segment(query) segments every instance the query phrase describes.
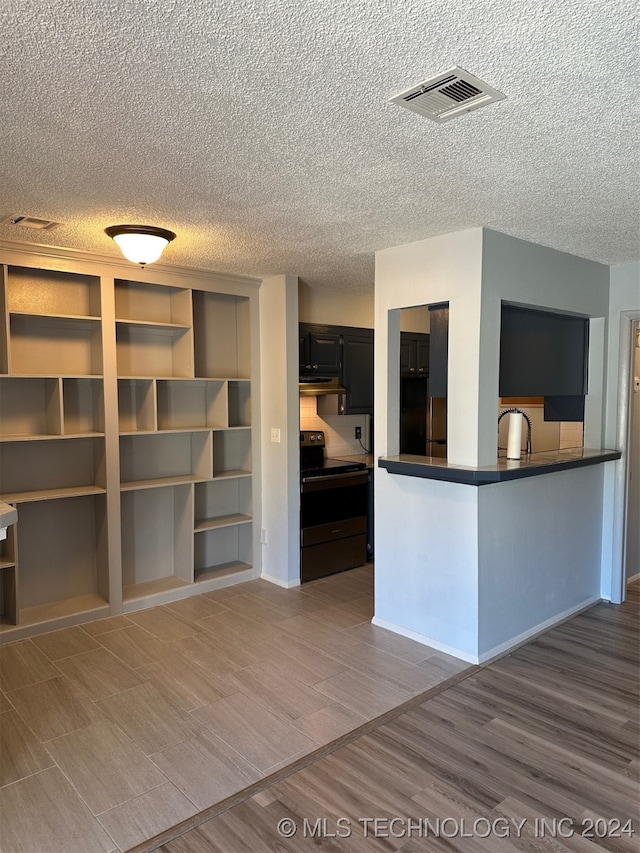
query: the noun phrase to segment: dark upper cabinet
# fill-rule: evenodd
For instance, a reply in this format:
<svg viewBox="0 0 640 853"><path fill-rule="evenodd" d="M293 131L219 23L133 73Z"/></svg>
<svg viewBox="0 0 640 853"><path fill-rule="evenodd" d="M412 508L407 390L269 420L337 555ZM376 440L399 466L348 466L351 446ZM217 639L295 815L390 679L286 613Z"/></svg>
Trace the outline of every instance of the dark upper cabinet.
<svg viewBox="0 0 640 853"><path fill-rule="evenodd" d="M415 348L414 343L411 338L411 334L406 332L401 332L400 351L400 368L402 376L410 375L412 372L415 373Z"/></svg>
<svg viewBox="0 0 640 853"><path fill-rule="evenodd" d="M314 375L337 376L346 390L346 394L341 396L339 410L340 414L373 414L374 334L372 329L299 323L299 367L301 375Z"/></svg>
<svg viewBox="0 0 640 853"><path fill-rule="evenodd" d="M588 353L588 320L584 317L503 304L501 314L499 393L502 397L516 396L579 397L586 394Z"/></svg>
<svg viewBox="0 0 640 853"><path fill-rule="evenodd" d="M341 381L346 390L344 405L344 414L373 414L374 386L374 335L372 329L344 329L342 337L342 368Z"/></svg>
<svg viewBox="0 0 640 853"><path fill-rule="evenodd" d="M412 332L401 332L400 351L400 368L402 377L427 377L429 373L430 351L430 338L429 334Z"/></svg>
<svg viewBox="0 0 640 853"><path fill-rule="evenodd" d="M422 333L416 342L416 370L419 375L424 374L429 374L430 366L430 334L422 335Z"/></svg>
<svg viewBox="0 0 640 853"><path fill-rule="evenodd" d="M341 339L340 330L335 327L306 324L299 324L299 369L301 374L313 374L329 376L338 376L341 368Z"/></svg>
<svg viewBox="0 0 640 853"><path fill-rule="evenodd" d="M309 361L308 356L308 341L307 332L304 331L301 323L299 329L299 373L302 374L306 371L306 366Z"/></svg>
<svg viewBox="0 0 640 853"><path fill-rule="evenodd" d="M446 397L448 380L448 341L449 307L448 303L429 306L430 320L430 332L429 397Z"/></svg>

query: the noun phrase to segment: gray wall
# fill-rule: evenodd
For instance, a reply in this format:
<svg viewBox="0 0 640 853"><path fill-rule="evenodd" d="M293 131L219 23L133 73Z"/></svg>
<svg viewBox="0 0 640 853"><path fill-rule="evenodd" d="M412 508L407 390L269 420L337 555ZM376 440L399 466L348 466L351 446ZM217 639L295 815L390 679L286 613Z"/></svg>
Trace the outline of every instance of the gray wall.
<svg viewBox="0 0 640 853"><path fill-rule="evenodd" d="M482 330L480 360L480 375L479 440L483 449L482 458L495 458L495 401L497 397L498 383L501 301L582 314L591 318L590 339L589 385L585 413L585 445L598 446L602 444L603 409L602 396L604 377L604 323L608 313L609 267L512 237L484 228L482 262Z"/></svg>
<svg viewBox="0 0 640 853"><path fill-rule="evenodd" d="M298 353L298 281L296 276L282 275L263 280L260 290L260 324L262 455L262 495L254 495L254 501L262 500L262 523L267 541L262 546L262 576L283 586L299 585L300 569L299 530L299 468ZM271 441L271 427L280 428L281 441L277 444Z"/></svg>
<svg viewBox="0 0 640 853"><path fill-rule="evenodd" d="M606 406L605 429L605 446L625 450L624 428L628 413L628 388L622 388L624 376L624 359L629 358L629 351L625 344L630 332L630 315L640 316L640 262L610 267L609 316L607 330L607 362L605 396ZM625 487L625 456L621 460L611 465L606 466L604 488L605 495L603 516L602 561L603 567L601 589L602 597L613 601L622 601L626 592L621 573L624 539Z"/></svg>
<svg viewBox="0 0 640 853"><path fill-rule="evenodd" d="M588 602L599 601L603 465L479 488L479 653L481 657L494 655L513 644L514 639L557 619Z"/></svg>

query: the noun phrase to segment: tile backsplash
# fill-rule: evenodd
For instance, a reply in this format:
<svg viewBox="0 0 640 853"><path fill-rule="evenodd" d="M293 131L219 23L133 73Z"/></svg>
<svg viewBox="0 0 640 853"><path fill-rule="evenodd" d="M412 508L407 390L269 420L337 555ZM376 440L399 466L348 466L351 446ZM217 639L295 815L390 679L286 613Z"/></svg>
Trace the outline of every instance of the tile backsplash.
<svg viewBox="0 0 640 853"><path fill-rule="evenodd" d="M583 446L583 422L560 422L560 448L574 448Z"/></svg>
<svg viewBox="0 0 640 853"><path fill-rule="evenodd" d="M557 422L544 422L543 406L519 406L518 408L530 417L532 425L531 433L532 443L532 452L539 452L557 450L560 445L560 428ZM509 418L505 416L499 424L498 439L499 455L505 455L509 425ZM526 424L523 424L522 435L522 451L526 449ZM502 405L498 411L503 411L509 407Z"/></svg>
<svg viewBox="0 0 640 853"><path fill-rule="evenodd" d="M321 430L325 432L326 452L328 456L337 457L359 454L364 452L363 448L360 443L355 437L355 427L360 426L362 430L362 444L365 448L370 449L370 415L330 415L326 414L321 416L317 415L317 397L300 397L300 430Z"/></svg>
<svg viewBox="0 0 640 853"><path fill-rule="evenodd" d="M518 407L530 416L532 423L532 452L541 452L567 448L581 447L583 443L583 422L553 422L544 420L544 410L542 406L531 405ZM504 455L506 447L508 430L508 418L503 418L499 428L498 443L502 449L500 455ZM523 427L522 434L522 449L525 450L526 438L526 431ZM498 411L503 411L508 407L502 404Z"/></svg>
<svg viewBox="0 0 640 853"><path fill-rule="evenodd" d="M371 437L370 433L371 419L369 415L345 415L329 414L317 415L317 397L300 397L300 430L322 430L325 434L327 456L337 457L354 455L364 452L360 443L355 437L355 427L360 426L362 430L362 445L371 451ZM542 407L524 407L532 420L532 443L534 452L571 447L580 447L583 443L583 423L553 423L544 421ZM501 424L501 444L506 446L507 418ZM525 439L525 433L523 429L523 450Z"/></svg>

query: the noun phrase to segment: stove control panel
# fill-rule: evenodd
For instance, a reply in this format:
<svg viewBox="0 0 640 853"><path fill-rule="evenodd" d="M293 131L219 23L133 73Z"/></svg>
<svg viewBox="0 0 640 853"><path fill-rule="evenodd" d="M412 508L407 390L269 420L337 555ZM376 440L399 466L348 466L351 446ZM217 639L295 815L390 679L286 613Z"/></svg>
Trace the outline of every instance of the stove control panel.
<svg viewBox="0 0 640 853"><path fill-rule="evenodd" d="M323 431L311 430L302 430L300 433L300 447L325 447L325 437Z"/></svg>

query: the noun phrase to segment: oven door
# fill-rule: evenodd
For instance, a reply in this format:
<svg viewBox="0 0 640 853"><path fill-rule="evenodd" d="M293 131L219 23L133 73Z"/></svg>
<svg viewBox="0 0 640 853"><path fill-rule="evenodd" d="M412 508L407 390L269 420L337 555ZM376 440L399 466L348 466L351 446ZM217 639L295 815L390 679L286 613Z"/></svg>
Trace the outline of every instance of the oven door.
<svg viewBox="0 0 640 853"><path fill-rule="evenodd" d="M301 582L312 580L362 565L367 562L368 471L361 472L325 475L303 479L301 491Z"/></svg>

